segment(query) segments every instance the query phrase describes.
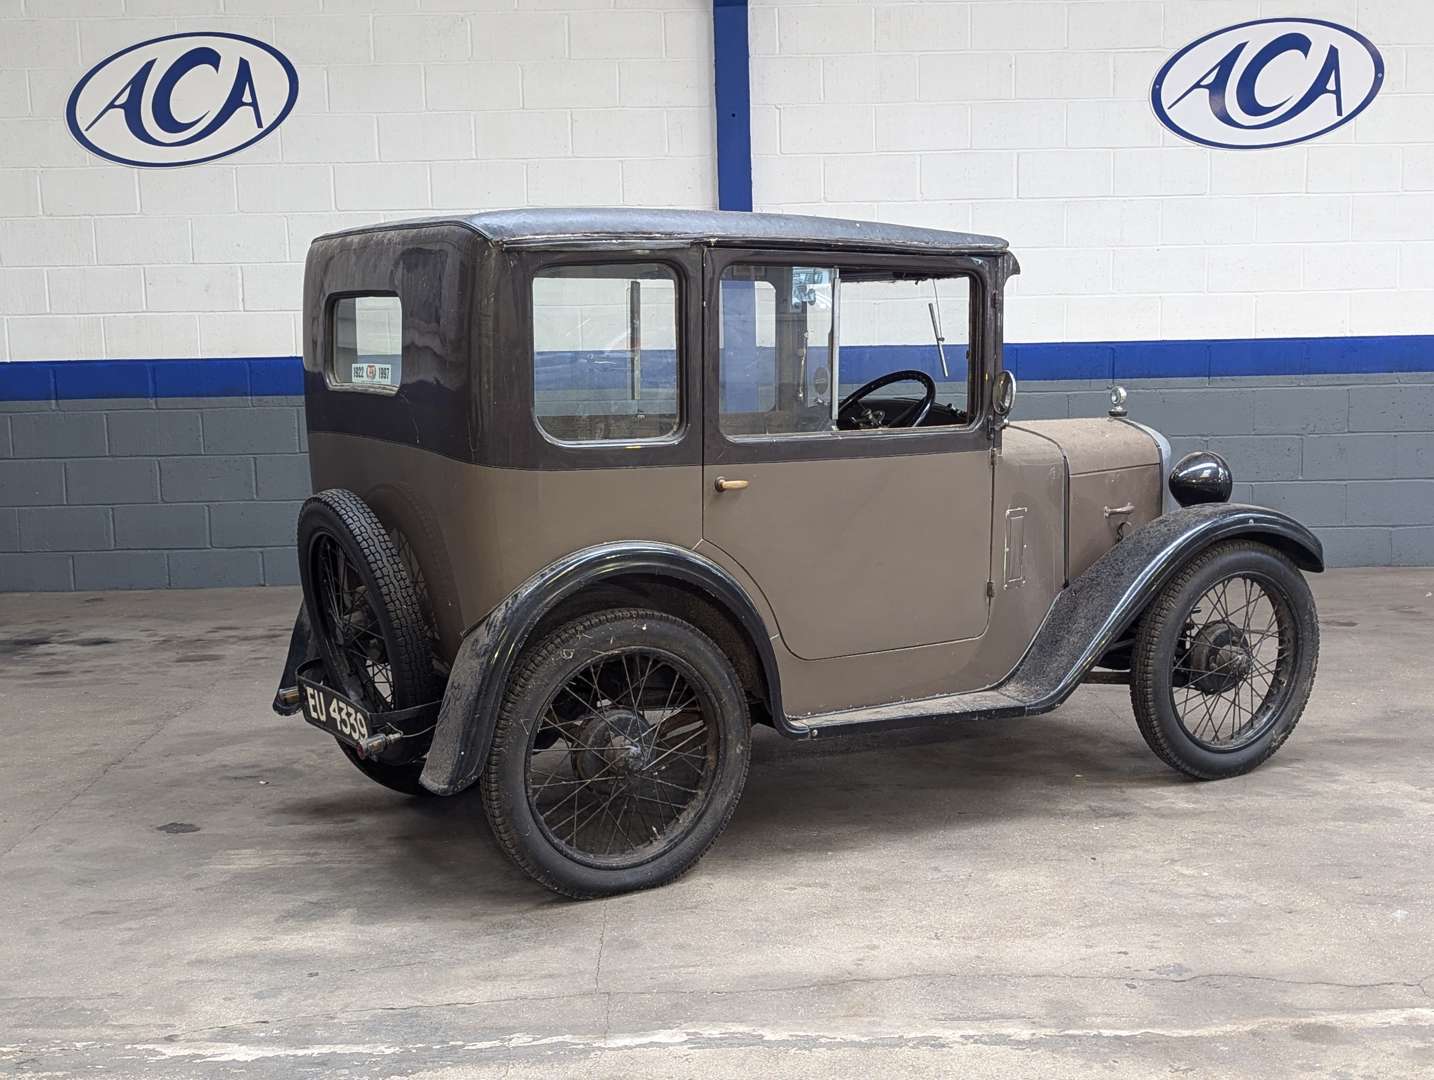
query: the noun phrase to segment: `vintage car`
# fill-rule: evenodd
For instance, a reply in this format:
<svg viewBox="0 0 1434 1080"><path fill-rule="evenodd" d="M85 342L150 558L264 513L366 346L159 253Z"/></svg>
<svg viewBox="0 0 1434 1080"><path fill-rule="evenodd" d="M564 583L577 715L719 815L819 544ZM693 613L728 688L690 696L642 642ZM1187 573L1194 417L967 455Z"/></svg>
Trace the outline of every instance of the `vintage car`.
<svg viewBox="0 0 1434 1080"><path fill-rule="evenodd" d="M583 898L660 885L689 870L725 828L745 783L754 723L799 740L1048 712L1085 681L1128 682L1138 728L1159 759L1193 778L1233 777L1260 765L1289 737L1310 695L1319 644L1315 608L1302 572L1323 569L1320 541L1282 512L1229 503L1231 473L1217 454L1196 452L1172 464L1167 440L1128 417L1119 387L1104 418L1012 422L1015 380L1002 364L1003 289L1018 263L998 237L816 217L694 211L551 209L483 213L353 229L317 238L308 255L304 288L304 381L313 488L297 523L303 602L274 706L324 729L365 776L402 793L452 795L477 783L495 838L519 867L552 891Z"/></svg>

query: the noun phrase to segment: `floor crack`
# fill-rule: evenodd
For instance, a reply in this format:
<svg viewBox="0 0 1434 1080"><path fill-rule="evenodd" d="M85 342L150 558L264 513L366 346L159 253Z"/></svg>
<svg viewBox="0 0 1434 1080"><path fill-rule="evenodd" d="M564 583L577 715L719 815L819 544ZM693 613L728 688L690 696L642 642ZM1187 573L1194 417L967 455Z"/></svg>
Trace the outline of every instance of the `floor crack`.
<svg viewBox="0 0 1434 1080"><path fill-rule="evenodd" d="M722 998L737 995L796 993L855 986L888 984L914 980L944 980L959 977L948 973L922 973L884 977L858 977L770 987L744 987L728 989L598 990L596 972L593 989L552 995L516 996L478 1000L454 1000L382 1006L350 1012L347 1016L446 1009L487 1008L507 1004L560 1002L590 995L604 999L604 1036L611 1036L613 1006L619 999L655 996ZM1128 982L1162 985L1181 985L1210 980L1240 980L1294 987L1324 987L1345 990L1402 989L1417 991L1422 997L1430 997L1426 984L1434 975L1418 980L1394 980L1365 983L1348 983L1329 980L1300 980L1257 975L1226 973L1194 974L1182 977L1127 975L1086 975L1043 973L984 973L978 977L990 980L1032 981L1049 980ZM226 1024L171 1032L169 1039L189 1038L275 1023L271 1019L253 1019ZM328 1012L285 1016L281 1022L330 1021L338 1019Z"/></svg>

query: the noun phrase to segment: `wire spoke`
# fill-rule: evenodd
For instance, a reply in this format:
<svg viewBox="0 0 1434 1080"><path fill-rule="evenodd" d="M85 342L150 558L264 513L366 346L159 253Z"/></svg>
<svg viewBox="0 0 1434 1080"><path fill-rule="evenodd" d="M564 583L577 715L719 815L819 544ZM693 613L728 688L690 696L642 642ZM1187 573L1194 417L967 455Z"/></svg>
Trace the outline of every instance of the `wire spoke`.
<svg viewBox="0 0 1434 1080"><path fill-rule="evenodd" d="M381 625L359 572L334 537L321 534L308 553L317 595L315 599L317 628L332 649L326 654L335 669L330 673L345 693L371 707L390 708L394 699L393 669L388 657L388 643L379 629Z"/></svg>
<svg viewBox="0 0 1434 1080"><path fill-rule="evenodd" d="M581 859L606 866L636 865L678 844L695 824L697 813L711 795L718 758L715 695L684 662L663 650L640 646L616 646L569 670L531 723L526 778L527 796L540 826L553 842Z"/></svg>
<svg viewBox="0 0 1434 1080"><path fill-rule="evenodd" d="M1245 572L1230 575L1210 585L1190 607L1172 666L1170 701L1180 725L1192 739L1212 750L1238 749L1259 737L1275 720L1289 694L1295 654L1295 622L1290 604L1280 589L1260 574Z"/></svg>

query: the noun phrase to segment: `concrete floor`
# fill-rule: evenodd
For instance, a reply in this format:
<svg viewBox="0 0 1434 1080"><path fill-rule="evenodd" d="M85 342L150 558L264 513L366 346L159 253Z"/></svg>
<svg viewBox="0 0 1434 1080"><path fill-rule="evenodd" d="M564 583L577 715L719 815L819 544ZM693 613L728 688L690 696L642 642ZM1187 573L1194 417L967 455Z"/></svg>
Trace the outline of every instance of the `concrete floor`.
<svg viewBox="0 0 1434 1080"><path fill-rule="evenodd" d="M0 911L0 1074L132 1076L669 1076L994 1075L1427 1076L1434 1072L1434 570L1337 571L1315 580L1325 633L1317 690L1298 732L1271 764L1240 780L1197 785L1168 772L1143 746L1122 687L1085 687L1058 713L1032 722L967 724L939 737L814 747L759 733L746 795L728 832L693 874L662 890L583 905L553 899L508 866L491 842L476 795L424 802L397 797L365 781L319 733L267 710L297 595L292 590L0 597Z"/></svg>

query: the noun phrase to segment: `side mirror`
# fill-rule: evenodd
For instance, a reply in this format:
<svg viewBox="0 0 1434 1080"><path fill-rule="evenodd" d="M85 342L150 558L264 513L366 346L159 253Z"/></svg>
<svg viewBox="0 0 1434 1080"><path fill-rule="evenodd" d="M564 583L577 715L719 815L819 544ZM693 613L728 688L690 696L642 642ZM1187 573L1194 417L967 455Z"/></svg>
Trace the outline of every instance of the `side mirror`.
<svg viewBox="0 0 1434 1080"><path fill-rule="evenodd" d="M1017 385L1015 376L1008 370L1003 369L996 376L993 388L993 407L996 415L1004 421L1012 411L1016 397Z"/></svg>

